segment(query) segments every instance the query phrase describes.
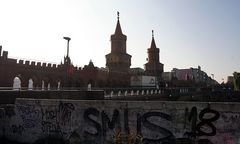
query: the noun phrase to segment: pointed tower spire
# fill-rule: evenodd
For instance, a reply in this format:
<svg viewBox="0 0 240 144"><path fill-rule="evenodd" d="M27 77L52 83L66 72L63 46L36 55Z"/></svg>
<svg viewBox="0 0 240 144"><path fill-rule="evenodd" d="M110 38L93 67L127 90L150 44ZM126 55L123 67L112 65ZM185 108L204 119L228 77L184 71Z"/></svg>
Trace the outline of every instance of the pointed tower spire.
<svg viewBox="0 0 240 144"><path fill-rule="evenodd" d="M156 48L156 46L154 38L154 30L152 30L152 40L150 48Z"/></svg>
<svg viewBox="0 0 240 144"><path fill-rule="evenodd" d="M117 17L118 15L117 19L119 20L119 14L120 14L117 10Z"/></svg>
<svg viewBox="0 0 240 144"><path fill-rule="evenodd" d="M127 36L123 34L121 28L119 18L119 12L117 12L117 23L115 31L115 33L111 35L111 51L110 53L106 55L106 65L108 69L109 67L109 71L113 72L121 72L126 74L129 72L131 64L131 55L128 54L126 48L126 46Z"/></svg>
<svg viewBox="0 0 240 144"><path fill-rule="evenodd" d="M115 31L115 35L122 35L122 32L119 19L119 14L120 14L117 10L117 25Z"/></svg>

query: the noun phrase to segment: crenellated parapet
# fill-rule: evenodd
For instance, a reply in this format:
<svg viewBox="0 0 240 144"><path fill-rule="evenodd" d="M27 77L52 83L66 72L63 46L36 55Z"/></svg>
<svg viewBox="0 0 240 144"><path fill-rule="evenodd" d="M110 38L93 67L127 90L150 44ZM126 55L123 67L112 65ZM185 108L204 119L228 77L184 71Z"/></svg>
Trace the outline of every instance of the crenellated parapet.
<svg viewBox="0 0 240 144"><path fill-rule="evenodd" d="M48 63L44 62L34 61L19 59L10 58L6 57L6 55L6 53L5 54L5 55L3 55L0 58L0 62L1 60L4 65L10 65L14 67L30 68L35 69L58 70L62 70L63 68L63 64ZM74 67L75 72L76 71L81 70L81 68ZM7 51L2 51L4 52L3 53L6 52Z"/></svg>
<svg viewBox="0 0 240 144"><path fill-rule="evenodd" d="M0 61L1 61L6 65L15 65L17 67L23 67L38 68L42 68L57 69L61 67L60 64L49 63L36 61L25 60L21 59L8 58L8 53L7 51L3 51L3 55L0 55ZM0 53L1 51L1 46L0 48Z"/></svg>
<svg viewBox="0 0 240 144"><path fill-rule="evenodd" d="M8 57L8 51L2 51L2 47L0 47L0 80L1 82L0 87L11 87L13 84L13 78L18 77L21 81L23 87L27 87L30 79L32 79L34 87L42 87L44 84L44 87L48 87L48 85L55 86L60 82L62 87L82 87L88 84L90 81L96 85L94 86L99 86L99 83L104 83L101 81L106 81L109 75L109 70L101 68L95 67L91 61L89 64L82 67L73 66L72 64L61 63L59 64L50 63L38 61L21 59L11 58Z"/></svg>

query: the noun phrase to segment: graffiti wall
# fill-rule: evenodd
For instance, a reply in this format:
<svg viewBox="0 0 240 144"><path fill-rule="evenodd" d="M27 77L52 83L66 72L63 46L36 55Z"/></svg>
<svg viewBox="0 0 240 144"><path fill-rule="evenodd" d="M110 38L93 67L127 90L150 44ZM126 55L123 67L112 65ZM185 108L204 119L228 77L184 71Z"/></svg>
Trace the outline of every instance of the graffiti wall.
<svg viewBox="0 0 240 144"><path fill-rule="evenodd" d="M84 101L45 100L21 99L17 99L15 105L11 111L5 111L1 109L1 130L0 134L12 140L21 142L32 143L47 136L58 136L71 143L87 143L92 144L123 143L132 144L136 143L149 144L168 144L180 143L184 141L194 141L198 143L205 142L216 144L236 144L240 142L240 105L236 103L206 103L174 102L158 102L136 101L127 102L125 101ZM7 114L11 112L11 115Z"/></svg>

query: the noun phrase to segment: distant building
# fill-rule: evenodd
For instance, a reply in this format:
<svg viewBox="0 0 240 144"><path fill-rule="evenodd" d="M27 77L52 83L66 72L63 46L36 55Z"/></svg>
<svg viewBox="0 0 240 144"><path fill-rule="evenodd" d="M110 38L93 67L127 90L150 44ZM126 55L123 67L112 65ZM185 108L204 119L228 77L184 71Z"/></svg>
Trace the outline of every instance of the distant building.
<svg viewBox="0 0 240 144"><path fill-rule="evenodd" d="M172 81L173 77L173 73L171 72L163 72L162 75L162 80L166 82L168 82Z"/></svg>
<svg viewBox="0 0 240 144"><path fill-rule="evenodd" d="M240 91L240 73L238 72L234 72L233 74L233 78L234 90L236 91Z"/></svg>
<svg viewBox="0 0 240 144"><path fill-rule="evenodd" d="M190 80L194 80L193 68L192 70L192 68L188 69L181 69L173 68L173 70L171 71L178 81L179 80L184 80L185 81Z"/></svg>
<svg viewBox="0 0 240 144"><path fill-rule="evenodd" d="M217 84L217 82L210 77L208 76L206 72L202 71L200 66L197 67L199 68L192 68L184 69L172 68L174 69L170 72L164 72L162 75L163 81L169 84L169 85L176 86L204 86Z"/></svg>
<svg viewBox="0 0 240 144"><path fill-rule="evenodd" d="M240 89L240 73L239 72L235 72L234 71L233 76L229 76L227 77L227 81L225 85L226 86L235 91L239 91Z"/></svg>
<svg viewBox="0 0 240 144"><path fill-rule="evenodd" d="M180 69L174 68L172 71L176 77L178 81L179 80L191 80L197 82L207 82L208 78L209 78L207 74L205 73L207 72L202 71L200 66L197 67L199 68Z"/></svg>
<svg viewBox="0 0 240 144"><path fill-rule="evenodd" d="M228 76L227 79L227 83L233 83L234 81L234 77L232 76Z"/></svg>

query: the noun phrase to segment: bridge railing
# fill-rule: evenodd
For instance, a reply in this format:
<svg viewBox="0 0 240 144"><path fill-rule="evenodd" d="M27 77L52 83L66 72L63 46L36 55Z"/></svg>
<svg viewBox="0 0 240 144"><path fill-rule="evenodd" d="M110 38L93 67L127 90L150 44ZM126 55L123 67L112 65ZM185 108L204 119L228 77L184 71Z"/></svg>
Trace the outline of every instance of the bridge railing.
<svg viewBox="0 0 240 144"><path fill-rule="evenodd" d="M179 97L185 95L189 95L196 94L198 91L198 89L190 87L187 87L183 88L110 88L104 89L105 95L105 99L135 99L133 98L140 99L151 98L155 99L160 98L158 99L169 97L167 98L176 99ZM146 98L143 98L144 97Z"/></svg>
<svg viewBox="0 0 240 144"><path fill-rule="evenodd" d="M22 91L32 91L37 90L37 91L41 90L45 91L50 90L87 90L87 88L83 87L59 87L61 88L54 87L46 88L48 87L41 88L43 87L36 87L32 88L26 87L17 88L9 87L0 87L0 91L3 90L7 90Z"/></svg>
<svg viewBox="0 0 240 144"><path fill-rule="evenodd" d="M86 87L59 87L61 88L55 87L35 87L31 88L27 87L16 88L10 87L0 87L0 90L14 90L19 91L23 90L25 91L30 90L28 91L37 90L102 90L105 92L105 96L108 97L119 96L123 96L142 95L152 95L168 93L180 93L182 94L196 91L196 88L130 88L132 87L126 88L104 88L94 87L90 89Z"/></svg>

